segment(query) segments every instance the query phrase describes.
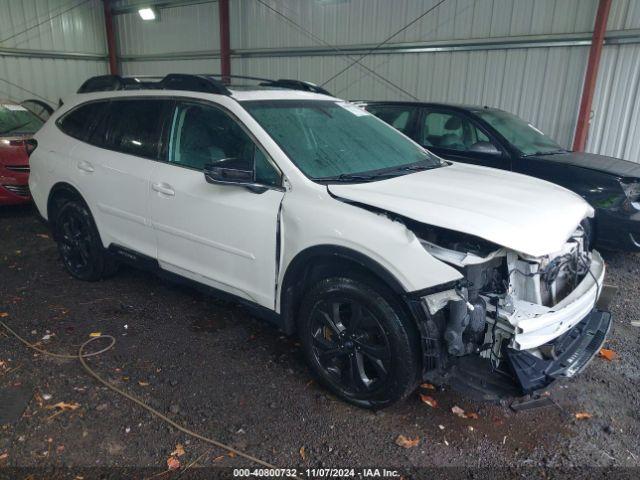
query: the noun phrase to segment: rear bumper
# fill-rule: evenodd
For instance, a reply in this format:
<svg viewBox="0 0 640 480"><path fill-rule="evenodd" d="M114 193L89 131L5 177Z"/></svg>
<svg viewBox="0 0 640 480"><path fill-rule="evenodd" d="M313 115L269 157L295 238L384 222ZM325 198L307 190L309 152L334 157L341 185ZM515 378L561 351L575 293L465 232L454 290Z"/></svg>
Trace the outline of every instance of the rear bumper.
<svg viewBox="0 0 640 480"><path fill-rule="evenodd" d="M559 377L571 377L582 371L591 360L599 351L605 341L611 326L611 313L600 311L594 309L591 313L571 329L545 346L547 350L551 352L551 358L545 359L525 350L518 351L511 348L507 348L507 358L517 380L525 394L546 387Z"/></svg>

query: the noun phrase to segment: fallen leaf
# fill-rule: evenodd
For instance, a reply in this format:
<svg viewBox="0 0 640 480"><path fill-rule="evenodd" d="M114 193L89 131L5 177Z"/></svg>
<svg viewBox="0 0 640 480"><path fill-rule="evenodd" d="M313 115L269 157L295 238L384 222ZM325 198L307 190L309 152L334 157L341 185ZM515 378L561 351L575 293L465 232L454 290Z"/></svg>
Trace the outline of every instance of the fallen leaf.
<svg viewBox="0 0 640 480"><path fill-rule="evenodd" d="M479 419L479 415L477 413L471 412L466 412L461 408L457 406L455 406L451 408L452 413L461 418L472 419Z"/></svg>
<svg viewBox="0 0 640 480"><path fill-rule="evenodd" d="M101 332L94 332L90 333L89 337L93 338L98 337L100 337L102 335Z"/></svg>
<svg viewBox="0 0 640 480"><path fill-rule="evenodd" d="M220 455L222 456L218 456L213 459L213 462L218 462L224 459L225 457L225 455Z"/></svg>
<svg viewBox="0 0 640 480"><path fill-rule="evenodd" d="M175 470L179 469L181 465L179 460L178 458L174 456L170 456L167 460L167 466L169 470Z"/></svg>
<svg viewBox="0 0 640 480"><path fill-rule="evenodd" d="M305 448L306 447L302 446L299 451L300 456L304 462L305 459L306 461L306 455Z"/></svg>
<svg viewBox="0 0 640 480"><path fill-rule="evenodd" d="M0 460L4 460L8 458L8 456L9 456L7 452L6 452L2 454L0 454Z"/></svg>
<svg viewBox="0 0 640 480"><path fill-rule="evenodd" d="M420 394L420 398L422 402L428 405L433 408L437 408L437 401L431 397L423 394Z"/></svg>
<svg viewBox="0 0 640 480"><path fill-rule="evenodd" d="M46 234L37 234L36 236L40 238L47 239L49 239L49 236Z"/></svg>
<svg viewBox="0 0 640 480"><path fill-rule="evenodd" d="M576 413L575 414L575 418L578 420L586 420L591 418L592 416L592 415L586 412L578 412Z"/></svg>
<svg viewBox="0 0 640 480"><path fill-rule="evenodd" d="M604 348L601 348L599 352L599 356L609 361L611 361L617 357L617 354L612 350Z"/></svg>
<svg viewBox="0 0 640 480"><path fill-rule="evenodd" d="M182 444L178 443L178 445L177 443L175 449L171 454L172 456L176 456L179 457L185 454L185 452L184 448Z"/></svg>
<svg viewBox="0 0 640 480"><path fill-rule="evenodd" d="M463 409L457 406L453 406L451 409L452 413L461 418L467 418Z"/></svg>
<svg viewBox="0 0 640 480"><path fill-rule="evenodd" d="M399 434L395 441L396 445L397 445L404 448L411 448L416 447L419 443L420 439L417 435L414 439L403 436L405 435Z"/></svg>
<svg viewBox="0 0 640 480"><path fill-rule="evenodd" d="M234 458L236 457L236 453L234 452L230 452L226 455L230 458Z"/></svg>
<svg viewBox="0 0 640 480"><path fill-rule="evenodd" d="M73 411L79 408L80 404L76 402L70 403L63 402L59 402L51 406L47 406L46 408L49 409L57 409L61 411Z"/></svg>
<svg viewBox="0 0 640 480"><path fill-rule="evenodd" d="M142 381L138 381L138 384L143 387L144 387L151 385L147 382Z"/></svg>
<svg viewBox="0 0 640 480"><path fill-rule="evenodd" d="M420 389L421 388L429 390L435 390L436 388L435 386L429 383L423 383L420 385Z"/></svg>
<svg viewBox="0 0 640 480"><path fill-rule="evenodd" d="M0 318L5 318L9 316L10 315L6 312L0 312Z"/></svg>

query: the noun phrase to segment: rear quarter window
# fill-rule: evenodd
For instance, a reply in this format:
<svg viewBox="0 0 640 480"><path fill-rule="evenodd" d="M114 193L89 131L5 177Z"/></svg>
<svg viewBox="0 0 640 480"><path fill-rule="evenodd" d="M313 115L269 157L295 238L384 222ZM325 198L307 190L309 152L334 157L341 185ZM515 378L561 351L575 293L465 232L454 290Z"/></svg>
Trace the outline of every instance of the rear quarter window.
<svg viewBox="0 0 640 480"><path fill-rule="evenodd" d="M58 127L66 134L80 140L85 140L91 128L100 118L109 102L107 101L100 101L82 105L73 109L62 117L57 123Z"/></svg>

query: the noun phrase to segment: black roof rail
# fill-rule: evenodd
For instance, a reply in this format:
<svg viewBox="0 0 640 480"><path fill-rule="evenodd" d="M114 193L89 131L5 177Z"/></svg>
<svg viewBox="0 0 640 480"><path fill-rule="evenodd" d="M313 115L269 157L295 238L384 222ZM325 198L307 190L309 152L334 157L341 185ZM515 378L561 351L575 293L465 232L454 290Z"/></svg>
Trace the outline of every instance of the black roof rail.
<svg viewBox="0 0 640 480"><path fill-rule="evenodd" d="M259 82L259 86L299 90L333 96L327 90L313 83L295 79L279 79L275 80L260 77L237 75L205 74L189 74L171 73L163 77L159 76L133 76L105 75L92 77L85 81L79 89L77 93L84 93L123 90L154 89L179 90L211 93L225 95L232 95L227 86L231 79L253 80Z"/></svg>
<svg viewBox="0 0 640 480"><path fill-rule="evenodd" d="M203 75L181 74L169 74L163 77L147 76L140 76L124 77L117 75L105 75L92 77L85 81L78 90L78 93L84 93L123 90L152 89L183 90L228 95L232 94L220 80Z"/></svg>
<svg viewBox="0 0 640 480"><path fill-rule="evenodd" d="M311 82L293 79L280 79L276 80L267 80L260 85L267 86L300 90L332 96L332 94L322 87Z"/></svg>
<svg viewBox="0 0 640 480"><path fill-rule="evenodd" d="M202 76L221 78L224 83L228 79L242 79L258 81L260 86L300 90L332 96L334 96L325 89L311 82L294 79L281 79L275 80L266 78L251 76L235 75L209 74L205 74Z"/></svg>
<svg viewBox="0 0 640 480"><path fill-rule="evenodd" d="M85 81L78 90L77 93L84 93L117 90L123 89L124 79L118 75L103 75L101 76L94 76Z"/></svg>

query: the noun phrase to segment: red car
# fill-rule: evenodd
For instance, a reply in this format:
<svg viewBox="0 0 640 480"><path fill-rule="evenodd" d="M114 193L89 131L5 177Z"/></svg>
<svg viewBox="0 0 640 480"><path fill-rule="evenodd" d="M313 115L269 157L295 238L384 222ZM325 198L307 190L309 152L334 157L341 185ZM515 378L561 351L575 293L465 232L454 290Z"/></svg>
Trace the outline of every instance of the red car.
<svg viewBox="0 0 640 480"><path fill-rule="evenodd" d="M26 141L43 125L43 120L22 105L9 101L0 100L0 205L12 205L31 202L28 186L29 167Z"/></svg>

